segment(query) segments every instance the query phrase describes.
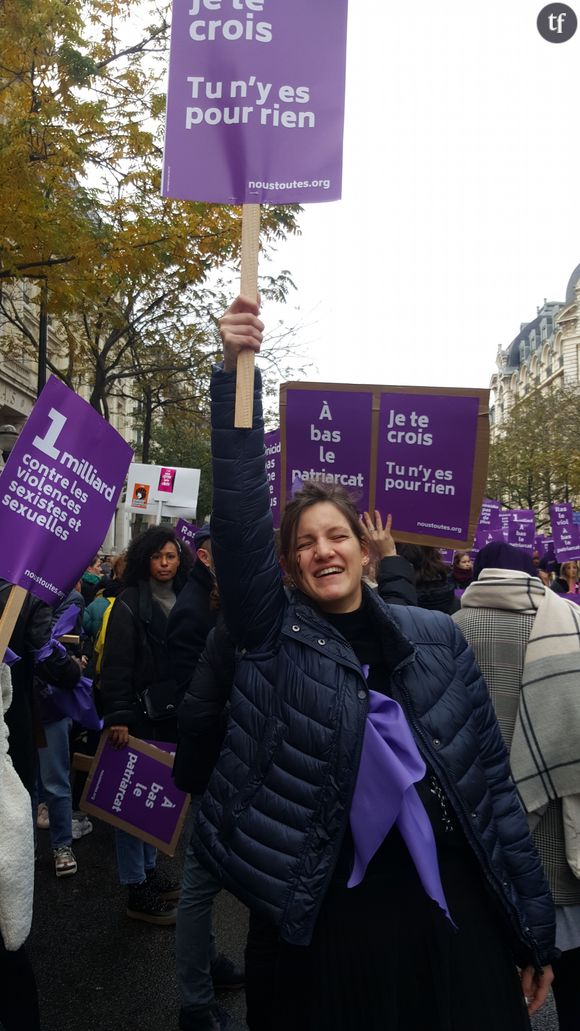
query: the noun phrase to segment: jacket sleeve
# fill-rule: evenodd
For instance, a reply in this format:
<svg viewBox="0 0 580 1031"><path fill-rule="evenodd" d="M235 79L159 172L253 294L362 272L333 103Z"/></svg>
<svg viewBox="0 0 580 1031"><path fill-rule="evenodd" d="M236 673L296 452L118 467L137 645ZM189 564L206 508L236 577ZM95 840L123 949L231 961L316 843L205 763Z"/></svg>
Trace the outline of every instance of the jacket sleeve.
<svg viewBox="0 0 580 1031"><path fill-rule="evenodd" d="M528 822L512 781L508 756L486 685L481 674L472 651L458 628L453 625L455 640L455 657L460 675L471 697L480 741L480 759L484 766L491 795L494 816L506 871L516 891L526 922L525 932L531 933L537 944L537 961L548 964L554 956L555 930L555 910L543 869L529 832Z"/></svg>
<svg viewBox="0 0 580 1031"><path fill-rule="evenodd" d="M221 620L215 628L210 631L205 648L198 662L178 712L179 736L173 772L174 778L178 787L193 794L201 794L204 790L218 758L225 730L225 708L229 699L234 675L234 646Z"/></svg>
<svg viewBox="0 0 580 1031"><path fill-rule="evenodd" d="M238 649L255 649L273 639L280 625L284 609L285 597L275 550L272 519L266 475L261 396L261 377L258 369L255 374L253 429L233 429L236 375L215 367L211 382L212 414L213 503L211 522L212 548L220 594L220 601L228 629Z"/></svg>
<svg viewBox="0 0 580 1031"><path fill-rule="evenodd" d="M120 596L111 609L105 640L101 670L100 686L103 703L104 725L125 725L130 728L136 724L140 716L139 706L135 686L135 672L139 657L140 640L135 616L127 603Z"/></svg>
<svg viewBox="0 0 580 1031"><path fill-rule="evenodd" d="M415 585L415 571L410 562L402 556L396 555L384 558L380 562L377 573L378 589L380 596L386 603L413 606L417 606L417 593Z"/></svg>

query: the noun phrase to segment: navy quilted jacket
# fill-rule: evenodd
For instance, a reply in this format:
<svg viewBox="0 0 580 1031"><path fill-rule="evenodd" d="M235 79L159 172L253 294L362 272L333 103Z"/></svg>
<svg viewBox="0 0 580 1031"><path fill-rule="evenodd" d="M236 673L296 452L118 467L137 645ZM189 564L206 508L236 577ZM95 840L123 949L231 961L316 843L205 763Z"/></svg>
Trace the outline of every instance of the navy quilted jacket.
<svg viewBox="0 0 580 1031"><path fill-rule="evenodd" d="M212 380L214 471L212 542L223 610L239 651L225 743L198 815L198 857L246 903L274 919L286 941L307 945L333 871L347 823L361 749L368 702L366 681L351 647L301 593L288 597L281 583L275 555L264 464L263 431L257 396L253 430L232 430L235 376L217 369ZM440 779L488 883L500 901L512 927L518 962L539 964L550 960L554 942L554 909L539 860L528 833L527 822L509 777L508 759L485 685L465 639L447 616L414 608L387 605L371 591L367 592L371 615L387 642L391 665L388 693L402 704L422 755Z"/></svg>

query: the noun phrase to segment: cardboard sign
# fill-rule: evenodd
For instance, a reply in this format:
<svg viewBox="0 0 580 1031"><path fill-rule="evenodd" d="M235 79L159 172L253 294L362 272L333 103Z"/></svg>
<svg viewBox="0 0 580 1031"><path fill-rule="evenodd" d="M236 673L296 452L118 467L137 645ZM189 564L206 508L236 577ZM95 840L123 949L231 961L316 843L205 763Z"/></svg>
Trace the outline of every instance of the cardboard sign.
<svg viewBox="0 0 580 1031"><path fill-rule="evenodd" d="M138 463L134 463L129 467L125 506L131 510L157 517L167 516L171 518L195 516L200 482L200 470L177 467L167 467Z"/></svg>
<svg viewBox="0 0 580 1031"><path fill-rule="evenodd" d="M336 200L341 195L346 43L347 0L174 0L173 4L162 193L167 197L227 204L261 203L276 204L302 203Z"/></svg>
<svg viewBox="0 0 580 1031"><path fill-rule="evenodd" d="M170 856L174 855L188 808L189 796L176 787L171 775L174 745L167 743L152 744L129 736L128 747L116 750L108 743L108 731L104 730L87 779L80 804L82 810L151 844Z"/></svg>
<svg viewBox="0 0 580 1031"><path fill-rule="evenodd" d="M487 471L489 391L473 389L402 387L332 384L290 383L281 386L282 505L307 479L342 486L351 494L360 511L379 509L383 515L392 513L394 538L406 542L452 548L471 547L480 512Z"/></svg>
<svg viewBox="0 0 580 1031"><path fill-rule="evenodd" d="M93 408L56 378L51 377L39 397L10 455L0 478L0 576L13 584L19 585L53 606L66 596L100 546L109 528L133 452L127 443Z"/></svg>

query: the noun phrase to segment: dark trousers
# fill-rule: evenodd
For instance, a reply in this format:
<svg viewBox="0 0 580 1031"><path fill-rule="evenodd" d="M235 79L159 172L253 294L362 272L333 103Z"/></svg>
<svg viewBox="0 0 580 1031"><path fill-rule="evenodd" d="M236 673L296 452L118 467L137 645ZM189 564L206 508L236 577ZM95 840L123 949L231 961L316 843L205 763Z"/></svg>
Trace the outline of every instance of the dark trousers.
<svg viewBox="0 0 580 1031"><path fill-rule="evenodd" d="M34 974L24 947L12 952L7 950L0 935L0 1018L0 1023L5 1031L40 1031L40 1024L37 989Z"/></svg>
<svg viewBox="0 0 580 1031"><path fill-rule="evenodd" d="M554 980L552 987L556 1005L560 1031L579 1031L580 1027L580 948L562 952L561 958L553 962Z"/></svg>
<svg viewBox="0 0 580 1031"><path fill-rule="evenodd" d="M277 929L272 923L263 917L250 912L249 928L245 954L245 986L247 1011L246 1020L249 1031L275 1031L274 1016L274 1006L276 999L277 966L279 950Z"/></svg>

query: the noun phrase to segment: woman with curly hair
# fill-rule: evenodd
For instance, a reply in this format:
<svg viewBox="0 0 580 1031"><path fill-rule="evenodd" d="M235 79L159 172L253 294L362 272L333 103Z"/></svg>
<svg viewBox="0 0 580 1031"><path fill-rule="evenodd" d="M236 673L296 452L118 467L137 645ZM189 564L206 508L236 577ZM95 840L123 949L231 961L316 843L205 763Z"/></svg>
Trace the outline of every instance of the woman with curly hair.
<svg viewBox="0 0 580 1031"><path fill-rule="evenodd" d="M107 629L101 671L101 686L105 725L109 731L109 742L116 748L127 747L129 734L147 740L176 741L176 684L172 676L166 645L167 621L179 592L185 583L192 560L188 549L182 546L171 527L152 526L129 545L121 592L112 608ZM151 845L117 828L115 832L118 868L121 883L128 886L129 893L127 916L157 924L175 924L178 886L156 872L156 851Z"/></svg>

